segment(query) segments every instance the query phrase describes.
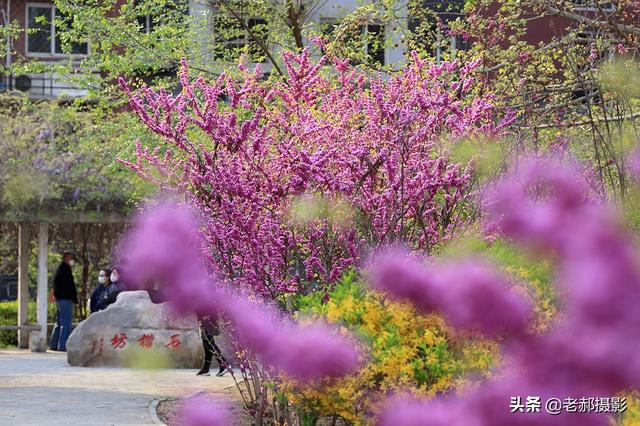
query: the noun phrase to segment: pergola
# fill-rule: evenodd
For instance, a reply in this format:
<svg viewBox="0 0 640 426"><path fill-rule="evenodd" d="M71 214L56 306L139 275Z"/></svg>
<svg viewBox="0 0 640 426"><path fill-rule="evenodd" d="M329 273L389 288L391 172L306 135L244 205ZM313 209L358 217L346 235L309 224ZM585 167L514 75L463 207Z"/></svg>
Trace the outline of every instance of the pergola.
<svg viewBox="0 0 640 426"><path fill-rule="evenodd" d="M47 337L48 287L48 261L49 239L49 227L53 224L88 223L125 223L129 220L126 215L110 212L105 213L93 212L35 212L31 214L9 215L0 215L0 222L18 223L18 320L16 326L0 326L0 329L11 330L18 330L18 347L24 349L29 348L35 352L45 352L48 346ZM37 288L36 295L37 307L36 324L28 324L29 283L28 279L29 251L32 236L30 230L32 223L37 225L38 258L37 267Z"/></svg>

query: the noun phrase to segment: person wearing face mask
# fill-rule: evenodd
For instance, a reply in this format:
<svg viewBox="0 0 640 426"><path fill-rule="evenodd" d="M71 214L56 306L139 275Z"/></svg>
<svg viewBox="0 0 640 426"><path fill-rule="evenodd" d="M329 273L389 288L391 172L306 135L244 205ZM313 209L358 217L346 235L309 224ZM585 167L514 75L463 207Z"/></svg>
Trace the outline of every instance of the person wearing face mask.
<svg viewBox="0 0 640 426"><path fill-rule="evenodd" d="M117 266L112 268L109 278L109 281L105 289L101 293L97 303L97 310L102 310L107 308L111 304L115 302L119 293L126 290L125 286L121 279L121 270Z"/></svg>
<svg viewBox="0 0 640 426"><path fill-rule="evenodd" d="M108 269L101 269L99 273L98 280L98 284L92 293L90 300L90 312L93 313L103 309L99 307L99 303L102 295L108 287L110 283L110 279L111 271Z"/></svg>
<svg viewBox="0 0 640 426"><path fill-rule="evenodd" d="M51 350L60 351L66 351L66 343L71 330L73 311L73 305L78 303L76 289L72 271L72 267L75 263L73 254L66 251L63 255L62 261L55 274L53 284L53 294L57 309L55 326L51 338L49 346Z"/></svg>

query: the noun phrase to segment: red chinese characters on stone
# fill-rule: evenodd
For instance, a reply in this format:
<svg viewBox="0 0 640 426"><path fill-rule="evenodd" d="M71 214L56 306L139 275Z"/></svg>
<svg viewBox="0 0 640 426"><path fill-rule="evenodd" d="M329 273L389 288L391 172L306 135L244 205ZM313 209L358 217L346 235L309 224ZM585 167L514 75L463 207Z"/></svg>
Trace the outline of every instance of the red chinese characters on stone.
<svg viewBox="0 0 640 426"><path fill-rule="evenodd" d="M127 336L124 332L119 334L115 334L113 338L111 340L111 344L114 349L120 349L125 347L126 346Z"/></svg>
<svg viewBox="0 0 640 426"><path fill-rule="evenodd" d="M181 343L179 339L180 334L175 334L171 336L170 335L170 339L168 343L164 345L165 347L175 349L180 347Z"/></svg>
<svg viewBox="0 0 640 426"><path fill-rule="evenodd" d="M142 334L137 340L140 346L144 348L151 348L156 337L152 334Z"/></svg>
<svg viewBox="0 0 640 426"><path fill-rule="evenodd" d="M96 354L101 355L103 351L104 343L104 339L102 336L99 341L99 342L96 340L92 340L91 349L91 354Z"/></svg>

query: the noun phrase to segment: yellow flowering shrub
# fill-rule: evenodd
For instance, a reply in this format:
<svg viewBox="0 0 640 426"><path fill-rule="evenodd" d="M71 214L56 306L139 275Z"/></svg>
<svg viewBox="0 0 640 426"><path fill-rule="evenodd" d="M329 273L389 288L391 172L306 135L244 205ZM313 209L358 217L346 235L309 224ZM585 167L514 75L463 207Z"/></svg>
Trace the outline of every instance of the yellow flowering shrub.
<svg viewBox="0 0 640 426"><path fill-rule="evenodd" d="M398 390L409 391L420 396L431 396L457 389L466 384L469 377L486 377L497 360L497 345L493 342L467 336L456 336L447 327L442 318L436 315L423 316L419 314L410 305L388 301L382 294L367 289L359 280L355 273L348 273L332 292L328 302L323 303L321 293L302 296L297 300L300 316L323 318L328 322L340 325L359 336L369 357L363 361L363 367L355 374L333 382L326 382L303 386L285 381L283 391L286 398L305 412L319 415L337 415L356 425L368 424L383 395L389 391Z"/></svg>
<svg viewBox="0 0 640 426"><path fill-rule="evenodd" d="M640 391L636 390L622 395L621 396L625 397L627 402L627 408L624 412L616 422L617 425L624 426L640 426Z"/></svg>

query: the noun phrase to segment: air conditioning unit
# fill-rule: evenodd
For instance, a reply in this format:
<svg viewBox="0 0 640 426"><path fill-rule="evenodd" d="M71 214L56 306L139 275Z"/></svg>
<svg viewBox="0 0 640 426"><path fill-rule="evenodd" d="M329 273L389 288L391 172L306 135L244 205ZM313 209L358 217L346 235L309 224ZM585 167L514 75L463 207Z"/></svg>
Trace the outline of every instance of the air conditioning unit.
<svg viewBox="0 0 640 426"><path fill-rule="evenodd" d="M32 80L30 76L26 75L21 75L14 78L14 88L22 92L27 92L31 89L32 85Z"/></svg>

